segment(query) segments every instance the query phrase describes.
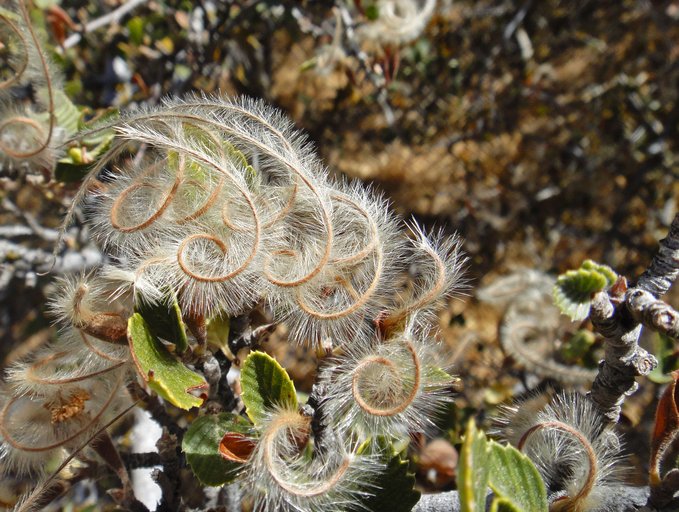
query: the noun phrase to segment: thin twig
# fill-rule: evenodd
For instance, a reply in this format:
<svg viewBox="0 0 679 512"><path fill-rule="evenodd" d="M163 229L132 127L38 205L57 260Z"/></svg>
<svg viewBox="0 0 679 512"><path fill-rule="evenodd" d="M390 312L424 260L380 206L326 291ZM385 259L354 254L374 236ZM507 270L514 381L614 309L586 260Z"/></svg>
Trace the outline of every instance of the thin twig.
<svg viewBox="0 0 679 512"><path fill-rule="evenodd" d="M679 213L677 213L670 227L669 233L665 239L661 240L659 251L653 259L648 269L643 273L638 282L637 287L652 293L657 299L665 294L679 275Z"/></svg>
<svg viewBox="0 0 679 512"><path fill-rule="evenodd" d="M128 13L137 7L147 2L149 0L130 0L130 1L122 5L109 13L94 20L86 24L82 32L73 34L66 39L63 44L63 48L66 49L70 48L76 45L81 41L83 34L91 32L108 25L116 24Z"/></svg>
<svg viewBox="0 0 679 512"><path fill-rule="evenodd" d="M679 339L679 313L668 304L660 299L656 299L651 292L637 288L628 291L626 297L626 304L630 312L636 321L656 331L666 335L676 340Z"/></svg>

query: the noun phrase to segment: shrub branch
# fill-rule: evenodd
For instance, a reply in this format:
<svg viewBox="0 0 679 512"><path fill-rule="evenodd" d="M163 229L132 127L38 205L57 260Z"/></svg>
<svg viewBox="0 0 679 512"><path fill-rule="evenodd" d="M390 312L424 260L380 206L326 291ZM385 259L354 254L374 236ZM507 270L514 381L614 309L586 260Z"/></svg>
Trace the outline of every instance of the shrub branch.
<svg viewBox="0 0 679 512"><path fill-rule="evenodd" d="M593 385L590 396L594 404L609 421L616 423L619 418L624 397L637 390L636 376L646 375L657 366L657 359L638 345L639 336L643 325L676 339L679 334L679 314L670 306L658 298L667 292L679 273L679 213L672 222L667 237L660 242L660 248L648 268L640 277L636 287L628 289L623 295L604 291L597 293L593 298L590 315L593 327L605 337L605 356Z"/></svg>

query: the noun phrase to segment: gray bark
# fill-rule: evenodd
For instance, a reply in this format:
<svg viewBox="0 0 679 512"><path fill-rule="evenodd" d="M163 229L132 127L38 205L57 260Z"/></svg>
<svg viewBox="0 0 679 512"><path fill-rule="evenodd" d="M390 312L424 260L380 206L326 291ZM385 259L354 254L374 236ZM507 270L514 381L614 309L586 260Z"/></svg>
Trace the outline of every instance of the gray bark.
<svg viewBox="0 0 679 512"><path fill-rule="evenodd" d="M679 502L675 501L663 509L656 509L648 506L649 487L635 487L620 485L604 488L608 491L604 495L604 499L600 506L590 512L670 512L679 510ZM423 495L417 505L413 508L412 512L460 512L461 509L457 490L443 493ZM492 496L488 496L487 509L492 501Z"/></svg>
<svg viewBox="0 0 679 512"><path fill-rule="evenodd" d="M679 313L657 298L667 292L679 274L679 213L672 222L667 237L660 242L660 248L648 268L640 277L636 287L631 288L622 295L611 296L608 292L599 292L593 299L590 315L593 327L605 337L605 355L589 395L596 407L611 423L618 423L623 399L637 389L636 377L646 375L657 366L657 360L637 344L642 325L675 338L679 336Z"/></svg>

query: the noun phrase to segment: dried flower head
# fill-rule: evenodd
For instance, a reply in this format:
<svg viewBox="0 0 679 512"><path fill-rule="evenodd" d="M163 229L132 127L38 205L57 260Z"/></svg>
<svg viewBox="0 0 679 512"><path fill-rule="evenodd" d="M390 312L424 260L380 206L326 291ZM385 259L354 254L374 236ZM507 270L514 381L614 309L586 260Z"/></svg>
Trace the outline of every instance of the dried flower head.
<svg viewBox="0 0 679 512"><path fill-rule="evenodd" d="M580 512L596 509L604 495L605 487L617 482L620 478L620 441L613 429L597 411L589 399L576 393L563 393L555 396L550 402L543 396L538 396L507 409L498 421L500 428L498 433L517 448L525 452L538 469L552 495L552 510L566 510Z"/></svg>
<svg viewBox="0 0 679 512"><path fill-rule="evenodd" d="M357 508L363 497L370 494L370 481L380 471L380 465L375 457L357 454L355 447L346 446L340 436L334 436L332 446L322 452L314 451L311 433L310 418L294 410L278 408L269 411L268 416L259 427L261 435L248 462L246 487L255 499L255 510L307 511L312 512L333 509L353 510Z"/></svg>
<svg viewBox="0 0 679 512"><path fill-rule="evenodd" d="M456 237L445 241L440 233L426 234L414 224L410 242L382 198L358 185L331 181L306 140L277 112L257 101L196 97L184 101L168 100L162 109L134 113L112 126L119 136L87 180L94 180L105 165L118 163L92 203L95 234L118 260L115 273L128 279L138 296L153 303L169 289L178 296L185 312L208 317L218 312L233 315L242 313L261 301L268 301L277 319L290 325L290 339L298 343L370 345L372 323L380 319L400 324L413 315L426 313L438 299L460 290L462 258ZM411 269L415 269L414 286L409 294L398 294L397 277ZM142 153L132 162L118 157L135 144Z"/></svg>
<svg viewBox="0 0 679 512"><path fill-rule="evenodd" d="M411 329L386 341L375 340L372 345L347 349L347 354L336 359L335 363L325 368L321 375L321 380L328 388L328 399L324 406L336 430L343 433L352 432L364 439L370 438L376 432L395 438L403 438L412 432L426 432L431 430L436 413L451 399L450 389L453 379L439 367L441 358L437 351L436 343L417 334Z"/></svg>
<svg viewBox="0 0 679 512"><path fill-rule="evenodd" d="M64 134L56 125L55 110L55 89L59 81L59 75L55 72L43 47L43 43L32 27L28 12L22 0L10 0L5 7L0 7L0 41L9 51L8 67L6 73L0 76L0 174L19 171L27 172L53 168L58 154L57 148ZM35 93L29 101L20 101L16 95L18 88L30 84Z"/></svg>

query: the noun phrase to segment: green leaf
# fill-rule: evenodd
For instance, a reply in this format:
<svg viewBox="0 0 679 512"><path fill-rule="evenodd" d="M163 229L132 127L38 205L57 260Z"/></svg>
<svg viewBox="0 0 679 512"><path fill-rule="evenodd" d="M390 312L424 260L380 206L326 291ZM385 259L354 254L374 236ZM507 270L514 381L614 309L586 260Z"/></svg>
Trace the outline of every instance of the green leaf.
<svg viewBox="0 0 679 512"><path fill-rule="evenodd" d="M138 16L134 16L126 23L131 43L138 46L142 44L143 42L145 23L144 19Z"/></svg>
<svg viewBox="0 0 679 512"><path fill-rule="evenodd" d="M68 157L58 160L55 169L55 180L66 183L74 183L80 181L84 178L91 168L91 164L83 164L73 163Z"/></svg>
<svg viewBox="0 0 679 512"><path fill-rule="evenodd" d="M596 263L591 260L585 260L579 269L568 271L558 277L553 292L555 303L563 313L569 316L575 321L585 319L589 314L591 299L593 294L606 289L613 285L617 279L617 275L610 267Z"/></svg>
<svg viewBox="0 0 679 512"><path fill-rule="evenodd" d="M242 397L248 417L257 425L263 420L267 410L275 406L285 406L295 410L298 406L294 384L286 372L275 359L263 352L253 351L248 355L243 364L240 377L242 390Z"/></svg>
<svg viewBox="0 0 679 512"><path fill-rule="evenodd" d="M371 495L366 497L362 503L362 507L370 511L379 512L384 511L409 512L419 500L421 494L414 489L415 481L414 473L410 472L408 460L402 455L406 452L409 439L389 439L382 435L378 435L373 438L369 437L355 450L358 456L377 455L385 464L384 470L371 481Z"/></svg>
<svg viewBox="0 0 679 512"><path fill-rule="evenodd" d="M82 118L80 125L80 130L95 130L93 131L84 133L81 142L89 147L96 146L115 136L115 131L111 128L103 128L104 125L110 124L119 119L120 115L120 110L115 107L109 107L100 111L97 111L96 115L88 119ZM87 107L85 107L85 113L89 116L93 112Z"/></svg>
<svg viewBox="0 0 679 512"><path fill-rule="evenodd" d="M657 333L654 354L658 360L658 364L646 377L657 384L666 384L673 380L671 373L679 368L679 354L675 349L675 343L673 339L661 333Z"/></svg>
<svg viewBox="0 0 679 512"><path fill-rule="evenodd" d="M548 512L548 504L545 486L543 481L534 465L527 456L511 446L503 446L491 440L490 444L491 452L490 463L489 484L495 495L493 506L492 510L502 510L542 512Z"/></svg>
<svg viewBox="0 0 679 512"><path fill-rule="evenodd" d="M596 340L596 335L591 331L584 329L579 329L560 348L559 351L561 357L567 364L576 364L581 362L587 358Z"/></svg>
<svg viewBox="0 0 679 512"><path fill-rule="evenodd" d="M457 471L457 483L461 508L461 512L486 512L486 497L488 493L488 487L490 467L489 461L490 453L490 447L485 435L482 431L477 430L473 419L469 419L466 432L460 453Z"/></svg>
<svg viewBox="0 0 679 512"><path fill-rule="evenodd" d="M400 455L395 455L388 460L385 468L372 482L371 495L363 501L362 505L367 511L378 512L388 511L393 512L410 512L420 498L420 492L414 489L415 481L414 473L409 471L409 464L407 460L403 460Z"/></svg>
<svg viewBox="0 0 679 512"><path fill-rule="evenodd" d="M433 387L438 387L444 385L450 385L459 380L458 378L451 375L448 372L441 368L436 366L427 366L426 369L428 379L427 380L432 383Z"/></svg>
<svg viewBox="0 0 679 512"><path fill-rule="evenodd" d="M16 13L7 9L0 7L0 16L8 19L12 21L16 22L20 20L20 16Z"/></svg>
<svg viewBox="0 0 679 512"><path fill-rule="evenodd" d="M525 509L516 508L514 504L510 501L503 499L495 499L491 505L490 512L525 512Z"/></svg>
<svg viewBox="0 0 679 512"><path fill-rule="evenodd" d="M164 300L157 304L149 303L139 296L136 304L135 309L144 319L147 323L152 334L157 337L165 340L175 345L178 353L183 353L188 347L188 340L185 326L175 293L170 290Z"/></svg>
<svg viewBox="0 0 679 512"><path fill-rule="evenodd" d="M134 313L128 321L128 338L134 361L141 376L148 384L159 395L174 405L185 410L202 405L203 399L194 396L189 391L206 388L207 383L202 376L190 370L174 357L161 342L151 331L148 324L139 313Z"/></svg>
<svg viewBox="0 0 679 512"><path fill-rule="evenodd" d="M228 344L230 329L230 317L221 311L208 319L206 324L207 332L207 342L211 347L220 349L224 354L231 354Z"/></svg>
<svg viewBox="0 0 679 512"><path fill-rule="evenodd" d="M81 111L70 99L63 90L53 90L54 108L54 113L56 125L62 128L69 137L75 134L79 129L79 125L82 115ZM41 101L47 102L47 92L41 89L40 93ZM46 122L49 122L49 114L45 113Z"/></svg>
<svg viewBox="0 0 679 512"><path fill-rule="evenodd" d="M182 450L186 455L186 459L193 472L202 484L210 486L219 486L232 481L238 476L238 472L242 469L243 464L227 460L220 455L219 448L223 436L228 432L236 432L247 435L251 434L250 424L243 418L231 413L219 413L221 414L202 416L191 423L182 440Z"/></svg>
<svg viewBox="0 0 679 512"><path fill-rule="evenodd" d="M365 8L365 12L366 18L367 18L372 21L378 20L379 16L379 9L377 5L370 5Z"/></svg>
<svg viewBox="0 0 679 512"><path fill-rule="evenodd" d="M113 130L105 129L93 132L89 134L85 133L79 141L80 146L73 147L68 150L67 155L58 161L55 170L55 179L67 183L81 181L96 163L97 159L108 150L115 136ZM118 109L108 109L95 120L86 123L81 117L78 125L79 130L85 130L94 125L117 119L119 115Z"/></svg>

